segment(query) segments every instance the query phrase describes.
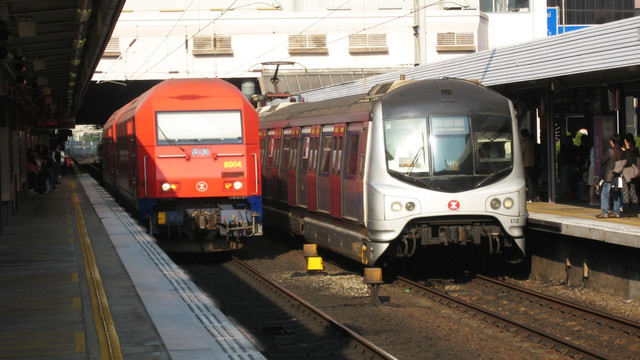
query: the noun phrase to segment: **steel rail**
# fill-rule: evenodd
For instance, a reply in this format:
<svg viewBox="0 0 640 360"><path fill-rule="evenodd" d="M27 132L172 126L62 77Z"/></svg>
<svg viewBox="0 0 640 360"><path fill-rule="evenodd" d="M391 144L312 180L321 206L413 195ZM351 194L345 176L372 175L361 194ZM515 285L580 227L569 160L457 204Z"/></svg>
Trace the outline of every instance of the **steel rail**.
<svg viewBox="0 0 640 360"><path fill-rule="evenodd" d="M497 313L456 298L442 292L418 283L406 278L398 276L397 281L420 290L428 294L429 297L453 308L458 307L473 315L479 316L486 321L502 328L508 324L513 329L534 337L538 337L547 341L545 345L549 345L561 353L569 355L577 359L601 359L612 360L614 359L605 354L592 350L586 348L580 345L554 335L543 330L532 327L518 321L509 319Z"/></svg>
<svg viewBox="0 0 640 360"><path fill-rule="evenodd" d="M609 326L610 328L619 330L632 335L640 336L640 324L614 315L605 313L597 310L581 306L577 304L570 303L561 299L557 298L531 290L524 288L482 275L476 274L475 277L484 281L521 293L531 296L535 298L544 300L553 304L561 306L574 312L573 315L577 315L575 312L580 313L584 318L587 314L601 319L600 321L594 320L600 324Z"/></svg>
<svg viewBox="0 0 640 360"><path fill-rule="evenodd" d="M298 296L264 275L246 263L236 257L232 256L233 263L240 267L251 275L256 277L276 289L282 294L305 307L309 311L313 313L334 328L348 336L363 348L367 350L371 354L380 359L396 360L396 358L357 333L337 321L330 316Z"/></svg>

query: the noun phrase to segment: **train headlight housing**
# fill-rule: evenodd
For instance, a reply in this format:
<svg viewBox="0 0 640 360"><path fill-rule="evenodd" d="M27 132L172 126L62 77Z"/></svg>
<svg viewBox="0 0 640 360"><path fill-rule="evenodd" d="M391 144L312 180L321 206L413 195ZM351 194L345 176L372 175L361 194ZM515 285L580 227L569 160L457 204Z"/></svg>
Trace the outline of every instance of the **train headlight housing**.
<svg viewBox="0 0 640 360"><path fill-rule="evenodd" d="M384 196L384 220L390 220L399 219L407 217L412 216L420 212L420 204L417 200L413 198L409 198L393 196Z"/></svg>
<svg viewBox="0 0 640 360"><path fill-rule="evenodd" d="M174 183L165 182L161 184L161 187L162 191L167 192L172 191L176 191L178 187L178 185Z"/></svg>
<svg viewBox="0 0 640 360"><path fill-rule="evenodd" d="M410 201L408 202L407 202L405 206L406 210L410 212L414 210L416 206L414 202Z"/></svg>
<svg viewBox="0 0 640 360"><path fill-rule="evenodd" d="M504 199L503 204L504 208L507 209L511 209L514 205L514 200L512 198L508 197Z"/></svg>
<svg viewBox="0 0 640 360"><path fill-rule="evenodd" d="M243 183L240 181L226 181L228 182L224 182L224 188L228 190L232 189L239 190L243 187Z"/></svg>
<svg viewBox="0 0 640 360"><path fill-rule="evenodd" d="M501 204L501 203L500 199L496 198L493 198L490 202L490 207L494 210L498 210L500 208Z"/></svg>

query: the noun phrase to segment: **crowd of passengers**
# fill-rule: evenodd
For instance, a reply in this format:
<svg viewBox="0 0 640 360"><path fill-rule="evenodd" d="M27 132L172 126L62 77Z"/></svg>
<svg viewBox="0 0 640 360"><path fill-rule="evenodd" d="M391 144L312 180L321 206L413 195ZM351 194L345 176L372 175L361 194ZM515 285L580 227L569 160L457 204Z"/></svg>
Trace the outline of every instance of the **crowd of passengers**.
<svg viewBox="0 0 640 360"><path fill-rule="evenodd" d="M40 145L36 145L36 147L28 149L28 159L27 163L28 177L28 192L33 193L46 194L52 191L57 191L57 185L60 184L59 180L62 174L61 172L64 160L62 155L61 146L57 145L52 149L46 146Z"/></svg>

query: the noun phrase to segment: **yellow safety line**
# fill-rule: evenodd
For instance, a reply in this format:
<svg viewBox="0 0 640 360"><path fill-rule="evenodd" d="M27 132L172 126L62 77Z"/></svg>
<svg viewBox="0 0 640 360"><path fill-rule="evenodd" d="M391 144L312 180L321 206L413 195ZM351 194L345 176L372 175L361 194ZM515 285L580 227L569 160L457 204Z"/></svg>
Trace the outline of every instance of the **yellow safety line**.
<svg viewBox="0 0 640 360"><path fill-rule="evenodd" d="M76 192L74 183L71 179L70 184L72 192L72 197L84 263L89 289L94 319L100 350L101 359L118 360L123 359L121 352L119 340L110 312L106 297L96 263Z"/></svg>

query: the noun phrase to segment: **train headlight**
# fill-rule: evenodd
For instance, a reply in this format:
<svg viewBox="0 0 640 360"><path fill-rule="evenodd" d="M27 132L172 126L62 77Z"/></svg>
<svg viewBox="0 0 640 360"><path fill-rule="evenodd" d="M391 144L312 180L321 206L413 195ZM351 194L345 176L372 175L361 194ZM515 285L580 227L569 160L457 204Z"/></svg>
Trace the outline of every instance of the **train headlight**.
<svg viewBox="0 0 640 360"><path fill-rule="evenodd" d="M224 182L224 188L228 190L232 189L239 190L243 187L243 183L240 181L227 181L229 182Z"/></svg>
<svg viewBox="0 0 640 360"><path fill-rule="evenodd" d="M178 186L177 184L165 182L161 184L161 189L166 192L170 191L174 191L177 190Z"/></svg>
<svg viewBox="0 0 640 360"><path fill-rule="evenodd" d="M416 207L414 202L408 201L410 202L407 202L405 206L406 210L410 212L416 209L414 208Z"/></svg>
<svg viewBox="0 0 640 360"><path fill-rule="evenodd" d="M490 202L490 207L494 210L498 210L500 208L501 204L501 203L500 199L496 198L493 198Z"/></svg>
<svg viewBox="0 0 640 360"><path fill-rule="evenodd" d="M506 198L505 198L503 202L503 207L504 205L505 209L511 209L514 205L514 200L512 198L508 197Z"/></svg>
<svg viewBox="0 0 640 360"><path fill-rule="evenodd" d="M403 206L402 205L400 202L396 201L391 204L391 210L395 212L397 212L401 211Z"/></svg>

